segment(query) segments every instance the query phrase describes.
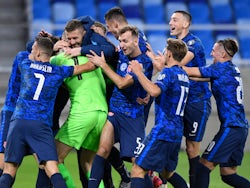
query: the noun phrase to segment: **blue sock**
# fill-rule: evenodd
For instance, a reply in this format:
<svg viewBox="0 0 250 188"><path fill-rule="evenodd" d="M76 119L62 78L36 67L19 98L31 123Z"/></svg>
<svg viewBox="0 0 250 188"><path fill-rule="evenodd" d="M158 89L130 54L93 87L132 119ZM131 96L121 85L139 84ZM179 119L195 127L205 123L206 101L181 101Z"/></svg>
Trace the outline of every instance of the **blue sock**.
<svg viewBox="0 0 250 188"><path fill-rule="evenodd" d="M49 178L46 173L45 170L39 168L38 175L36 183L36 188L43 188L43 187L45 188L50 187L51 183Z"/></svg>
<svg viewBox="0 0 250 188"><path fill-rule="evenodd" d="M175 172L167 181L171 183L175 188L188 188L188 187L185 180L177 173Z"/></svg>
<svg viewBox="0 0 250 188"><path fill-rule="evenodd" d="M85 173L84 173L80 163L81 153L82 150L80 149L81 150L77 150L77 157L78 167L80 179L82 186L83 187L88 187L88 179Z"/></svg>
<svg viewBox="0 0 250 188"><path fill-rule="evenodd" d="M145 188L145 178L131 178L131 188Z"/></svg>
<svg viewBox="0 0 250 188"><path fill-rule="evenodd" d="M129 175L128 171L125 166L123 161L120 157L120 153L118 149L114 146L113 146L109 155L108 160L115 169L120 175L122 180L123 181L127 183L130 182L130 173Z"/></svg>
<svg viewBox="0 0 250 188"><path fill-rule="evenodd" d="M56 173L51 176L51 181L54 188L67 188L66 184L61 174L60 173Z"/></svg>
<svg viewBox="0 0 250 188"><path fill-rule="evenodd" d="M112 172L112 168L111 165L106 159L105 164L105 168L104 172L103 181L105 187L114 187L113 182L111 170Z"/></svg>
<svg viewBox="0 0 250 188"><path fill-rule="evenodd" d="M189 183L191 188L193 188L195 186L196 176L197 169L197 165L199 162L200 156L196 156L198 157L195 157L191 159L189 159Z"/></svg>
<svg viewBox="0 0 250 188"><path fill-rule="evenodd" d="M152 180L148 174L147 172L144 178L145 180L145 182L146 188L154 188Z"/></svg>
<svg viewBox="0 0 250 188"><path fill-rule="evenodd" d="M11 178L13 177L9 174L5 174L4 172L0 178L0 187L9 188L11 188L14 182L14 178Z"/></svg>
<svg viewBox="0 0 250 188"><path fill-rule="evenodd" d="M94 188L98 187L104 175L104 171L105 163L106 160L102 157L98 155L96 155L93 162L90 176L88 184L88 188Z"/></svg>
<svg viewBox="0 0 250 188"><path fill-rule="evenodd" d="M210 175L211 170L207 168L207 167L200 163L198 163L197 166L196 181L196 183L195 188L207 188L209 187Z"/></svg>
<svg viewBox="0 0 250 188"><path fill-rule="evenodd" d="M166 178L165 178L160 174L162 173L159 173L159 177L162 181L163 184L167 184L167 182Z"/></svg>
<svg viewBox="0 0 250 188"><path fill-rule="evenodd" d="M223 181L224 182L229 185L236 188L250 188L250 181L246 179L245 178L240 176L235 173L236 174L228 175L221 175L221 177Z"/></svg>

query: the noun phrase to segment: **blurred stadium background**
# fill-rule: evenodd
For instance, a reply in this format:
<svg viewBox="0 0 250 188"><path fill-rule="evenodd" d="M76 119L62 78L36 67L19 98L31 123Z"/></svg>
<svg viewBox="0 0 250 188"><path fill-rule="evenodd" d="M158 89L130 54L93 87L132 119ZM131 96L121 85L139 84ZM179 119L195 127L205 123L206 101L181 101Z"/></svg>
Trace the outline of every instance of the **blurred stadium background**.
<svg viewBox="0 0 250 188"><path fill-rule="evenodd" d="M204 45L208 63L211 63L210 54L211 49L214 42L219 39L228 37L232 37L237 39L240 45L240 50L234 59L235 63L240 66L244 83L245 99L245 107L247 116L250 121L250 29L250 0L152 0L17 0L0 0L0 86L0 108L3 104L5 95L7 88L8 80L11 69L13 59L18 51L25 49L25 45L28 40L34 38L41 29L43 29L55 35L61 35L66 22L70 19L85 15L91 16L95 19L104 23L104 15L107 10L114 6L120 6L124 11L130 24L134 24L144 31L154 50L162 50L165 44L166 39L169 35L169 29L168 24L171 14L176 10L185 10L191 13L193 18L192 22L191 31L195 34L200 37ZM203 149L212 138L215 132L218 130L219 124L215 105L213 100L213 111L209 120L205 137L202 147ZM150 113L149 126L153 124L153 106ZM250 138L248 138L246 150L250 151ZM111 35L107 35L116 45L117 43Z"/></svg>

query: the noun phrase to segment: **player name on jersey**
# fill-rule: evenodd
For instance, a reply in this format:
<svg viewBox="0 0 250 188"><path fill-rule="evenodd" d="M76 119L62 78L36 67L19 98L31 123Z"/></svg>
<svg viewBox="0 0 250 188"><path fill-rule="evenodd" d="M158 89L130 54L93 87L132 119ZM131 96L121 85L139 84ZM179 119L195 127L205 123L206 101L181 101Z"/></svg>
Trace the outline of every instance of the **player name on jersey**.
<svg viewBox="0 0 250 188"><path fill-rule="evenodd" d="M43 65L32 63L31 62L30 68L37 69L38 70L42 70L40 71L51 73L52 71L52 67L51 66Z"/></svg>

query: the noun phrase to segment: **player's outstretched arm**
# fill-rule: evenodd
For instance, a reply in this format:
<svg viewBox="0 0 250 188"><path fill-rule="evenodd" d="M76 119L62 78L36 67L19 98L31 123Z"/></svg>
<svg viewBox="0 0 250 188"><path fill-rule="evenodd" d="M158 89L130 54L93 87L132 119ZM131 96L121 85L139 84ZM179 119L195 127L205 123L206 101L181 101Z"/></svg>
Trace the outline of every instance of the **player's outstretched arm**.
<svg viewBox="0 0 250 188"><path fill-rule="evenodd" d="M74 66L74 70L73 75L77 75L82 73L91 71L95 69L96 69L96 67L93 63L89 62L86 63L81 65L76 65Z"/></svg>
<svg viewBox="0 0 250 188"><path fill-rule="evenodd" d="M91 50L91 54L88 54L86 55L92 63L99 67L101 67L104 72L115 84L119 89L123 89L133 84L134 82L133 78L132 76L128 74L124 77L122 77L115 72L113 70L106 62L103 51L102 53L101 51L101 56L98 56L95 52Z"/></svg>

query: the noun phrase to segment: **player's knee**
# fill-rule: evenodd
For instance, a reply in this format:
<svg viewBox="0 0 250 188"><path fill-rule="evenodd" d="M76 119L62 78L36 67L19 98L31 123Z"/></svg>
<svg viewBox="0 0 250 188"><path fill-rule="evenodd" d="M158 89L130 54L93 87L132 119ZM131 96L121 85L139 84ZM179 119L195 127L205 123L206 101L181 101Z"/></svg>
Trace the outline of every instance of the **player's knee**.
<svg viewBox="0 0 250 188"><path fill-rule="evenodd" d="M191 158L195 155L195 151L193 147L186 147L186 152L189 158Z"/></svg>
<svg viewBox="0 0 250 188"><path fill-rule="evenodd" d="M98 150L97 153L98 155L106 159L107 159L110 153L110 149L104 146L102 146L100 145Z"/></svg>
<svg viewBox="0 0 250 188"><path fill-rule="evenodd" d="M200 151L200 149L199 144L195 143L189 142L186 147L186 152L189 158L193 158L199 155Z"/></svg>

